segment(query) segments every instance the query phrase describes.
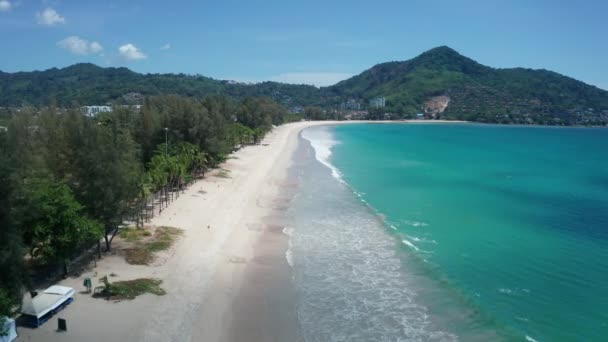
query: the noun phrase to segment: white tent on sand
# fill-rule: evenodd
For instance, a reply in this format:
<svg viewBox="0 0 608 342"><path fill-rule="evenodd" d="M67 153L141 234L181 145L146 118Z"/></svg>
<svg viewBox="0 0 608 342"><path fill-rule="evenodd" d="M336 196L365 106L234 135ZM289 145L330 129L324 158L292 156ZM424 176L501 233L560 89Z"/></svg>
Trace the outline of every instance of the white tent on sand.
<svg viewBox="0 0 608 342"><path fill-rule="evenodd" d="M74 289L69 287L55 285L48 288L30 300L26 300L23 304L21 313L30 317L31 325L38 326L46 321L49 317L51 315L57 312L72 301L75 293Z"/></svg>

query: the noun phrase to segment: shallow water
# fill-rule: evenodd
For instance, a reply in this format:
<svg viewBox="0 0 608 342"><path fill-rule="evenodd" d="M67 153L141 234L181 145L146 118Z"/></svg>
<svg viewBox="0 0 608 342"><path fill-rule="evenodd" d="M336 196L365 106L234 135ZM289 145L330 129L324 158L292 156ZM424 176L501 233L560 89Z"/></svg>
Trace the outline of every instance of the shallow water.
<svg viewBox="0 0 608 342"><path fill-rule="evenodd" d="M466 125L381 125L366 124L309 128L303 132L302 157L292 170L301 186L288 211L294 222L285 231L291 236L289 255L297 293L298 315L306 341L373 341L572 340L599 341L608 335L608 251L606 245L608 228L608 131L599 129L567 129Z"/></svg>

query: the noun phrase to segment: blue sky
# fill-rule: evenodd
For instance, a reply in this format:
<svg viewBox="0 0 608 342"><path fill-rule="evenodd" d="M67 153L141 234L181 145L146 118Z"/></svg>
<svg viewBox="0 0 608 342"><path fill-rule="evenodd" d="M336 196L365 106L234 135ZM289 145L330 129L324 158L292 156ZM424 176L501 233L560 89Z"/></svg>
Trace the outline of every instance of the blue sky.
<svg viewBox="0 0 608 342"><path fill-rule="evenodd" d="M221 1L134 1L0 0L0 70L9 72L39 70L88 61L103 66L126 66L138 72L150 73L165 72L197 74L218 78L252 82L266 80L327 85L356 74L378 63L395 60L406 60L438 45L447 45L483 64L495 67L527 67L553 70L608 90L608 1L520 0L451 1L419 0L334 1L330 0L284 1L227 0Z"/></svg>

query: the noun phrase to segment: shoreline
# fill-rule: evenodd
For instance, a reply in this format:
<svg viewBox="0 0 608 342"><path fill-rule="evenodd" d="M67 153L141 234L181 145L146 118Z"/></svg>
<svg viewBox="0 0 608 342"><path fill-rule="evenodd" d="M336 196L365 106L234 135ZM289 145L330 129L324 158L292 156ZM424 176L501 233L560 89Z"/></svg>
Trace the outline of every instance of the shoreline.
<svg viewBox="0 0 608 342"><path fill-rule="evenodd" d="M221 177L219 169L212 172L204 179L194 183L169 206L151 221L151 225L176 227L183 230L182 236L170 250L158 254L158 261L148 266L128 265L116 247L93 266L93 261L78 276L70 276L57 284L73 287L76 292L75 301L45 324L36 329L18 327L18 341L101 341L114 340L147 341L163 340L172 341L251 341L252 335L267 340L277 340L290 332L282 326L288 320L294 297L288 291L277 297L277 290L290 289L286 282L290 280L291 272L285 256L287 238L282 232L280 212L285 205L272 202L285 199L288 169L297 146L299 132L307 127L337 123L336 122L297 122L277 127L264 138L262 144L248 146L232 154L220 168L229 170L228 177ZM167 294L163 296L144 294L131 301L109 302L83 293L82 281L86 277L92 278L94 288L102 275L111 275L110 282L148 277L161 279ZM68 332L56 333L56 318L67 319ZM278 305L282 310L269 310Z"/></svg>
<svg viewBox="0 0 608 342"><path fill-rule="evenodd" d="M71 276L58 283L76 289L75 301L56 316L68 320L69 331L64 333L55 332L55 317L38 329L18 328L19 341L82 341L130 340L135 341L166 340L244 341L261 340L275 341L292 340L291 336L297 335L298 328L294 297L291 284L291 270L286 257L288 237L282 232L286 221L284 212L295 189L287 174L298 149L301 130L313 126L367 123L405 123L392 121L306 121L281 125L268 134L260 145L247 146L231 155L221 168L229 171L227 177L219 176L220 169L213 171L204 179L193 184L159 215L152 220L151 225L176 227L183 230L183 235L170 250L159 254L158 261L148 266L129 265L116 249L97 262L96 268L90 265L78 276ZM112 275L111 281L150 277L161 279L167 294L163 296L145 294L133 300L115 303L93 298L89 295L81 293L83 277L91 278L95 287L103 275ZM414 124L445 123L441 121L425 122L413 119Z"/></svg>

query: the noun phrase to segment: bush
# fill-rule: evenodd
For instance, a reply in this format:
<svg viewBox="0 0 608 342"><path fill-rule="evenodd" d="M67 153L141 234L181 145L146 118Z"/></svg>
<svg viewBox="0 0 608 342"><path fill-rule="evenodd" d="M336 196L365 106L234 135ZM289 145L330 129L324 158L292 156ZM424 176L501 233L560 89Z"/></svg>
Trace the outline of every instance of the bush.
<svg viewBox="0 0 608 342"><path fill-rule="evenodd" d="M138 296L148 293L154 294L159 296L166 294L166 291L160 287L162 281L154 278L141 278L125 281L119 281L112 283L108 282L107 275L99 279L104 285L97 288L94 296L115 300L121 300L123 299L130 300L134 299Z"/></svg>

